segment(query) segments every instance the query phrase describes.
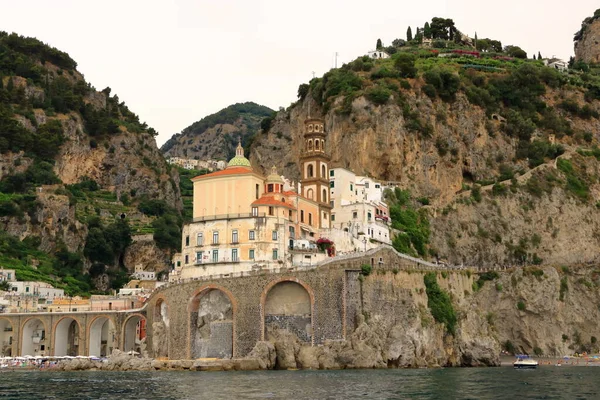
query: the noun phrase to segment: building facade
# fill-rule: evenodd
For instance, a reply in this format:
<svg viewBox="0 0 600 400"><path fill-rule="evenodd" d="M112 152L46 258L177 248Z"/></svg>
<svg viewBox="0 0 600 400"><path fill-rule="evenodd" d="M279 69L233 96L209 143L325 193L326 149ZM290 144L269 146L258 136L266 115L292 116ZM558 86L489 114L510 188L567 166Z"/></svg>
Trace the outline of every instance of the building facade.
<svg viewBox="0 0 600 400"><path fill-rule="evenodd" d="M315 247L307 248L301 244L317 241L321 229L329 229L331 208L329 203L328 158L325 149L325 135L323 121L312 119L305 122L305 145L301 160L303 174L299 190L284 190L285 183L274 167L266 177L255 171L244 154L243 147L239 143L234 157L230 160L226 169L197 177L192 179L194 187L192 222L184 226L182 232L182 250L174 260L174 269L170 275L169 280L186 279L217 274L233 274L266 269L273 269L292 265L295 251L317 251Z"/></svg>

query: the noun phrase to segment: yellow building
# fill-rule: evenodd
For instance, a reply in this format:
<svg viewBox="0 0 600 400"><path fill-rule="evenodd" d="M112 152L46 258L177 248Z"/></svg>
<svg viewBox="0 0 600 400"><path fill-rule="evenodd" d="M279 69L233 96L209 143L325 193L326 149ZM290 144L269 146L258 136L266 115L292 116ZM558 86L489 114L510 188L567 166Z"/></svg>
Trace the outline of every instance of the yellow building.
<svg viewBox="0 0 600 400"><path fill-rule="evenodd" d="M328 157L325 152L323 122L319 120L306 120L305 125L305 150L301 159L303 171L300 194L294 191L284 191L284 182L274 167L266 178L254 170L245 156L242 146L238 144L235 157L230 160L227 169L192 178L194 187L193 206L193 221L183 227L182 250L178 258L179 264L170 275L170 280L184 279L219 274L234 274L257 270L278 268L292 265L291 251L296 240L316 241L320 229L329 228L331 208L328 201Z"/></svg>

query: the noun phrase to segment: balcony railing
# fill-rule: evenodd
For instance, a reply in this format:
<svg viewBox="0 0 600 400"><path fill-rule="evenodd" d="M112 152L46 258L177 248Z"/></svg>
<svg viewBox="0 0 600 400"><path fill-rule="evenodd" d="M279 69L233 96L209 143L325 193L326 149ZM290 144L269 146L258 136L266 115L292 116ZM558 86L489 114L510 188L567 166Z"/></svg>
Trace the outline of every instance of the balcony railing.
<svg viewBox="0 0 600 400"><path fill-rule="evenodd" d="M198 222L215 220L230 219L250 218L252 217L257 218L262 217L266 217L266 213L231 213L227 214L209 215L193 218L193 222Z"/></svg>

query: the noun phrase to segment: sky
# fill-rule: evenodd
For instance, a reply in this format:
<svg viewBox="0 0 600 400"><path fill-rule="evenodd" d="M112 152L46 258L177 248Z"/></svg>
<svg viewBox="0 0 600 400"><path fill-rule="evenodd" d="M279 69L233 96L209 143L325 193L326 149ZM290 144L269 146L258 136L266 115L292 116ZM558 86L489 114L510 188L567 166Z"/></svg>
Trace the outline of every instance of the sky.
<svg viewBox="0 0 600 400"><path fill-rule="evenodd" d="M599 6L597 0L579 0L571 2L552 0L505 0L498 2L467 0L375 0L365 1L343 0L163 0L2 0L0 10L0 30L36 37L42 41L68 53L78 64L78 69L93 86L100 90L109 86L129 108L160 133L156 138L158 146L192 123L233 103L253 101L276 110L295 101L298 86L334 67L336 52L338 67L374 49L378 37L388 46L395 38L405 39L407 27L411 25L413 33L433 17L453 18L458 29L472 37L498 39L505 45L519 45L531 56L539 51L545 57L554 56L568 60L573 54L573 34L578 31L584 18L592 15Z"/></svg>

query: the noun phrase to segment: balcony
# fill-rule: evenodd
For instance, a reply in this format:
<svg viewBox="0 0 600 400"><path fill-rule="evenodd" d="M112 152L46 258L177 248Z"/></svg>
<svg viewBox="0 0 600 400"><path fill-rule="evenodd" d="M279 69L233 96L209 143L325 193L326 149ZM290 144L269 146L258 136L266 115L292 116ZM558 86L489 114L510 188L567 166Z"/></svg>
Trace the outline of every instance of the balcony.
<svg viewBox="0 0 600 400"><path fill-rule="evenodd" d="M255 218L266 217L266 213L255 213L253 216L253 213L231 213L229 214L208 215L194 218L193 218L192 222L198 222L218 220L228 220L232 219L251 218Z"/></svg>

